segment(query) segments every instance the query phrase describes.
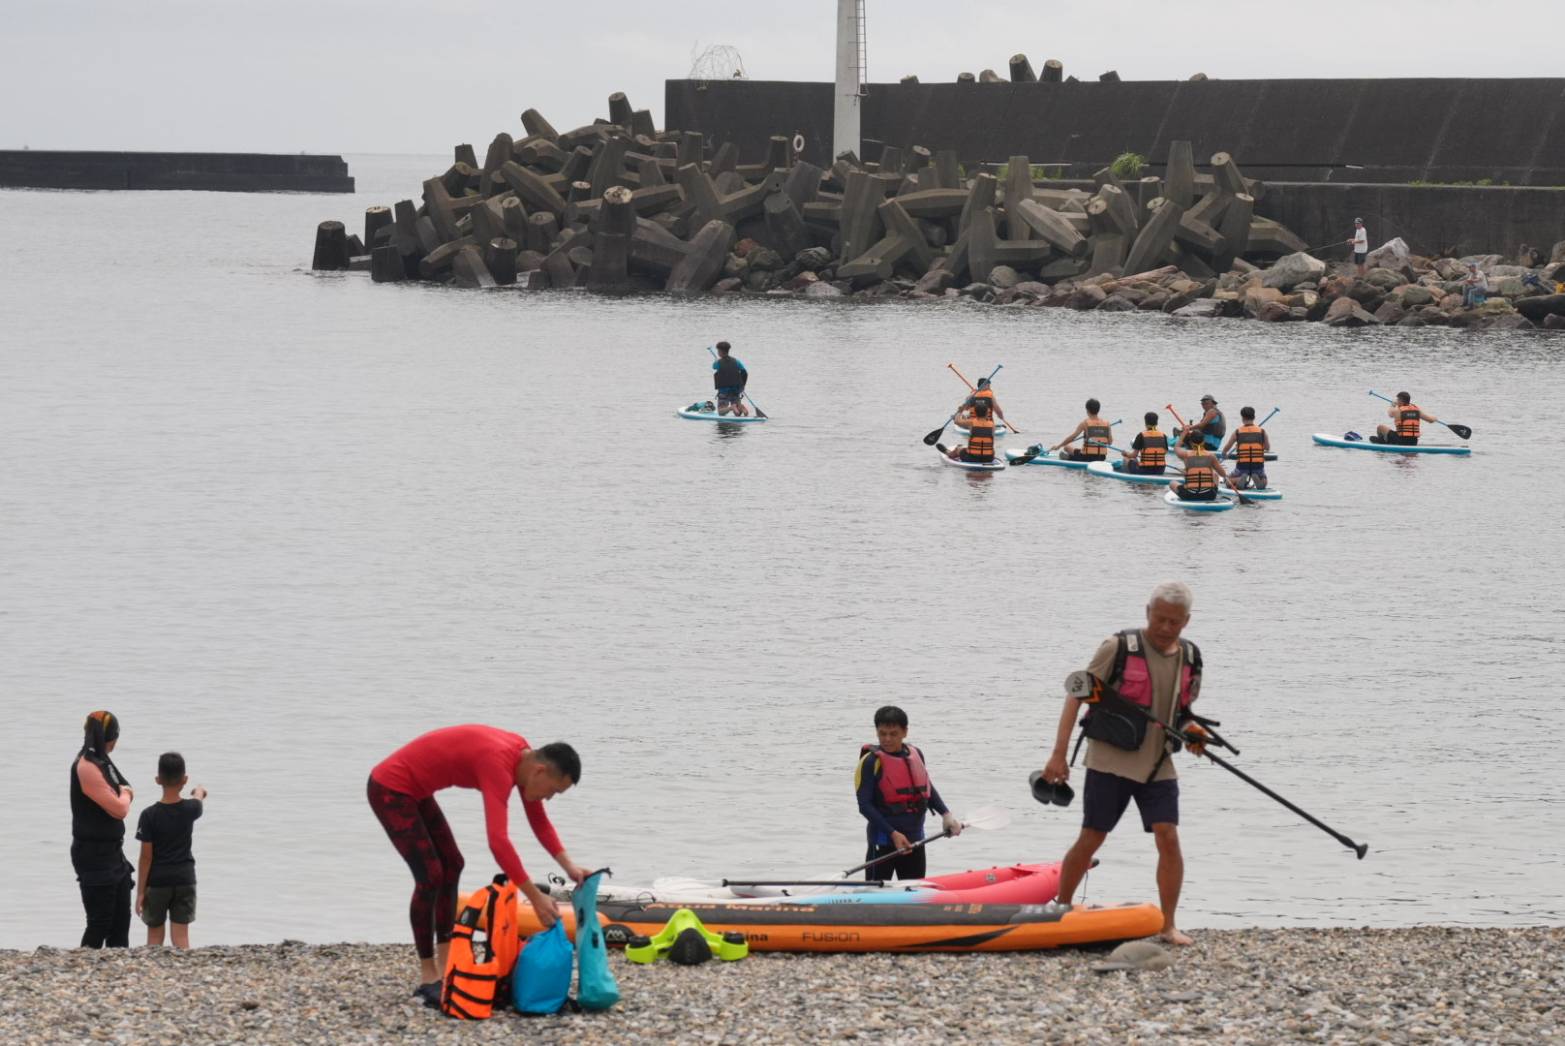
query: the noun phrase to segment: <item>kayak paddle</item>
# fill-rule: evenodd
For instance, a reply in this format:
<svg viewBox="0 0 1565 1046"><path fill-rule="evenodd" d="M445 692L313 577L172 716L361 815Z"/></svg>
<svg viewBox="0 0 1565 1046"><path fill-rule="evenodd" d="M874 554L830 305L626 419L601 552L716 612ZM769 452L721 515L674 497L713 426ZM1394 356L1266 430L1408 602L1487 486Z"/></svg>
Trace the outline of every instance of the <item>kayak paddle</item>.
<svg viewBox="0 0 1565 1046"><path fill-rule="evenodd" d="M1247 505L1253 502L1235 488L1230 480L1225 473L1223 478L1227 481L1227 485L1233 492L1238 499L1239 503ZM1182 430L1188 430L1189 426L1179 415L1171 403L1165 405L1165 407L1180 423Z"/></svg>
<svg viewBox="0 0 1565 1046"><path fill-rule="evenodd" d="M951 363L948 362L947 366L970 388L973 392L977 391L976 387ZM1020 429L1007 419L1003 421L1010 429L1014 434L1021 434ZM999 369L997 366L995 374Z"/></svg>
<svg viewBox="0 0 1565 1046"><path fill-rule="evenodd" d="M1453 423L1449 423L1435 419L1440 424L1445 426L1463 440L1469 440L1472 435L1472 430L1469 426ZM1368 390L1371 396L1396 405L1394 400L1377 393L1373 390Z"/></svg>
<svg viewBox="0 0 1565 1046"><path fill-rule="evenodd" d="M746 391L744 397L754 409L758 418L765 419L769 417L765 412L760 409ZM712 355L715 360L717 355L714 347L708 345L708 350Z"/></svg>
<svg viewBox="0 0 1565 1046"><path fill-rule="evenodd" d="M1166 735L1177 739L1188 746L1192 740L1203 746L1201 755L1227 770L1328 834L1356 853L1358 859L1363 860L1368 848L1367 844L1360 844L1332 828L1207 749L1214 746L1225 747L1237 754L1237 749L1217 735L1214 728L1219 724L1214 721L1204 721L1203 726L1208 730L1204 738L1196 737L1174 729L1154 715L1151 711L1126 700L1122 706L1134 709L1150 723L1163 729ZM1084 699L1091 697L1095 690L1095 680L1086 671L1075 671L1067 677L1065 689L1068 696Z"/></svg>
<svg viewBox="0 0 1565 1046"><path fill-rule="evenodd" d="M1003 829L1011 823L1011 817L1008 811L995 807L983 807L975 811L961 822L964 830L971 828L986 830ZM845 880L856 873L950 835L950 831L943 831L936 835L927 837L911 844L908 851L895 851L844 871L841 876Z"/></svg>
<svg viewBox="0 0 1565 1046"><path fill-rule="evenodd" d="M938 442L946 427L952 423L960 411L960 407L937 429L932 431L923 438L925 446L933 446ZM998 364L989 376L991 380L998 371L1003 368L1003 364Z"/></svg>

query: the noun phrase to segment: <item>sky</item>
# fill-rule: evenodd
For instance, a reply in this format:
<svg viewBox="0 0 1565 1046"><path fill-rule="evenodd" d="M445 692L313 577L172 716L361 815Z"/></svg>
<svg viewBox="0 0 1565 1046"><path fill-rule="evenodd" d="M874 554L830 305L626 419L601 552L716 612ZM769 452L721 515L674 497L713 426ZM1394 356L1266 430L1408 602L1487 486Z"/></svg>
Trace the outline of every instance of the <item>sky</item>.
<svg viewBox="0 0 1565 1046"><path fill-rule="evenodd" d="M746 4L737 0L599 0L582 8L511 0L0 0L0 148L365 153L445 153L458 142L485 143L502 129L520 136L520 111L536 107L561 131L607 114L607 96L618 89L662 123L663 81L688 75L694 56L713 44L735 48L751 79L826 80L833 75L836 0ZM1250 0L1060 4L1042 0L867 0L869 80L887 83L911 72L930 83L991 67L1005 75L1010 54L1024 52L1038 69L1050 57L1084 80L1114 68L1126 80L1184 79L1198 70L1214 78L1447 77L1556 77L1565 75L1557 42L1565 38L1565 5L1533 2L1485 22L1486 7L1467 0L1319 0L1299 5Z"/></svg>

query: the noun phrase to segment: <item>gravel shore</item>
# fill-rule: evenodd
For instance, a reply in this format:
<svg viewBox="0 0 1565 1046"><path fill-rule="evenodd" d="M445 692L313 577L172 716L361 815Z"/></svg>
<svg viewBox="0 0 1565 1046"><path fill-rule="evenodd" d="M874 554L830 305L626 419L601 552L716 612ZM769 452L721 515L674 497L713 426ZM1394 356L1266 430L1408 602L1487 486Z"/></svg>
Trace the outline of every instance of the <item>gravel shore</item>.
<svg viewBox="0 0 1565 1046"><path fill-rule="evenodd" d="M1178 951L1173 969L1152 973L1093 973L1102 952L1070 951L1018 955L842 956L755 955L734 964L632 966L616 953L612 959L624 999L608 1014L524 1019L508 1013L483 1024L460 1024L416 1004L408 995L411 947L377 945L207 947L183 955L169 950L0 952L0 1041L11 1044L104 1041L128 1043L255 1043L514 1042L524 1038L573 1043L811 1041L826 1040L1096 1043L1229 1041L1538 1043L1565 1041L1565 929L1197 930L1195 946Z"/></svg>

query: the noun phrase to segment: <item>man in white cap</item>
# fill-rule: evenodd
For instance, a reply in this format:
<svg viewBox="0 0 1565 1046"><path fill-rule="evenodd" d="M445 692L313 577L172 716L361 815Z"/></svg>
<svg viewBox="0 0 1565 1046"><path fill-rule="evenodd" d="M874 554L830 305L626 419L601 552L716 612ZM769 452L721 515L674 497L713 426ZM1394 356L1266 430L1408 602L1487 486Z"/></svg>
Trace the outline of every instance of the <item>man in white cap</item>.
<svg viewBox="0 0 1565 1046"><path fill-rule="evenodd" d="M1355 229L1353 237L1345 242L1352 245L1353 251L1353 260L1357 268L1357 275L1362 278L1366 272L1366 260L1369 247L1367 230L1361 217L1354 218Z"/></svg>

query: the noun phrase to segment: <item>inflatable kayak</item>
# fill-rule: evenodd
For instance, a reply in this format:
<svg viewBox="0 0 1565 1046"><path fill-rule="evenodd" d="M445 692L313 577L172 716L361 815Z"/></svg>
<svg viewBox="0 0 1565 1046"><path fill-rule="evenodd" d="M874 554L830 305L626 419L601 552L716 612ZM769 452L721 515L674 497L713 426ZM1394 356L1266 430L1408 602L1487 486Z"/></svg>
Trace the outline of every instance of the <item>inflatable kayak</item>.
<svg viewBox="0 0 1565 1046"><path fill-rule="evenodd" d="M1163 928L1162 911L1154 904L1063 910L1050 905L981 904L930 904L820 905L771 903L707 904L614 899L599 899L598 920L610 945L622 946L632 935L657 935L680 908L690 908L710 933L741 933L753 951L862 953L875 952L979 952L1030 951L1120 941L1153 935ZM541 931L541 922L526 902L518 906L519 929L524 935ZM562 904L560 914L570 936L575 934L573 910Z"/></svg>
<svg viewBox="0 0 1565 1046"><path fill-rule="evenodd" d="M1171 506L1191 511L1204 512L1211 512L1224 511L1232 508L1238 503L1237 498L1231 495L1225 496L1220 496L1214 500L1184 500L1179 498L1171 488L1164 495L1164 501Z"/></svg>
<svg viewBox="0 0 1565 1046"><path fill-rule="evenodd" d="M704 401L680 409L676 412L679 417L689 420L705 421L729 424L762 423L769 419L753 414L748 416L720 415L716 412L715 407L707 409L708 403Z"/></svg>
<svg viewBox="0 0 1565 1046"><path fill-rule="evenodd" d="M1089 462L1072 460L1060 457L1053 451L1042 453L1030 460L1027 464L1062 467L1070 469L1085 470L1088 466ZM1004 453L1007 462L1014 462L1029 455L1029 449L1006 449Z"/></svg>
<svg viewBox="0 0 1565 1046"><path fill-rule="evenodd" d="M1058 863L1000 866L909 881L820 883L741 882L722 884L679 878L656 880L650 888L603 886L600 891L622 900L654 900L671 903L785 903L810 905L857 904L977 903L984 904L1041 904L1055 899L1061 870Z"/></svg>
<svg viewBox="0 0 1565 1046"><path fill-rule="evenodd" d="M949 466L971 472L995 472L1004 470L1007 466L1006 461L997 458L990 462L970 462L948 457L946 453L947 448L937 444L936 449L943 463Z"/></svg>
<svg viewBox="0 0 1565 1046"><path fill-rule="evenodd" d="M1468 446L1417 445L1405 445L1373 443L1367 440L1348 440L1322 433L1315 433L1312 437L1314 444L1347 449L1364 450L1384 453L1468 455L1472 452Z"/></svg>
<svg viewBox="0 0 1565 1046"><path fill-rule="evenodd" d="M1167 486L1175 478L1174 474L1156 474L1128 473L1119 470L1105 460L1088 464L1087 469L1089 474L1136 484Z"/></svg>

